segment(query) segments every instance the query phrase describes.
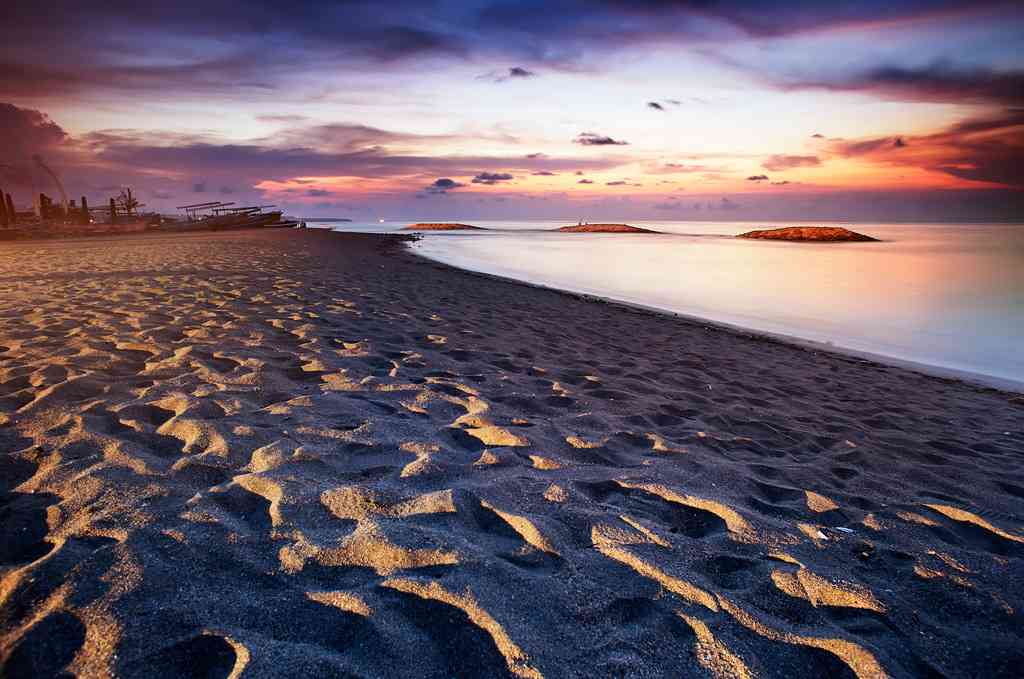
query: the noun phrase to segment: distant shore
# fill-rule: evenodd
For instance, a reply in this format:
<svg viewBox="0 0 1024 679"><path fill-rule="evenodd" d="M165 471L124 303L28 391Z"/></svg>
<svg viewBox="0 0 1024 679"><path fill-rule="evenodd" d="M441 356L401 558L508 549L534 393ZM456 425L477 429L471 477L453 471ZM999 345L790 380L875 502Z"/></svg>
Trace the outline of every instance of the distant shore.
<svg viewBox="0 0 1024 679"><path fill-rule="evenodd" d="M75 242L0 243L0 502L5 514L0 662L11 677L73 672L83 676L281 675L557 677L605 674L629 664L662 675L699 675L702 648L770 677L839 674L901 678L948 666L971 676L997 676L1020 661L1017 612L1024 607L1021 459L1021 397L703 323L463 272L405 251L411 235L369 235L308 229L106 237Z"/></svg>

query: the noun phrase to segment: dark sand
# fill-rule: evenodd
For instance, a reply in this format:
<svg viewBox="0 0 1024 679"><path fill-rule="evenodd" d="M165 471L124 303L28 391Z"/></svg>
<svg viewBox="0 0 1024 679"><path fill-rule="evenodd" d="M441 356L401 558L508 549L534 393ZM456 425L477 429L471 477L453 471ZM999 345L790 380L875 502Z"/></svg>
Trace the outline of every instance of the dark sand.
<svg viewBox="0 0 1024 679"><path fill-rule="evenodd" d="M1013 396L673 318L455 271L405 253L395 238L305 230L0 245L0 656L4 676L247 677L1018 677L1024 665L1024 409Z"/></svg>

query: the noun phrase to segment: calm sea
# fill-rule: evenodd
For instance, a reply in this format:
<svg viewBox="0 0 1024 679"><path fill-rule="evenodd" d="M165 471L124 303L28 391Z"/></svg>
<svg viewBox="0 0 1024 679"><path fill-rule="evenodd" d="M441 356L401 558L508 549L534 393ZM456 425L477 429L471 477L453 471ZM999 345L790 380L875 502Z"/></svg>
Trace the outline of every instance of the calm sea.
<svg viewBox="0 0 1024 679"><path fill-rule="evenodd" d="M567 222L470 222L495 231L428 234L413 247L419 254L458 267L703 318L929 366L975 374L988 383L1006 386L1004 381L1024 383L1024 225L940 224L862 224L845 226L884 240L879 243L810 244L738 240L729 237L747 230L783 224L630 221L665 234L563 234L542 232ZM393 231L407 222L391 224L329 224L338 230Z"/></svg>

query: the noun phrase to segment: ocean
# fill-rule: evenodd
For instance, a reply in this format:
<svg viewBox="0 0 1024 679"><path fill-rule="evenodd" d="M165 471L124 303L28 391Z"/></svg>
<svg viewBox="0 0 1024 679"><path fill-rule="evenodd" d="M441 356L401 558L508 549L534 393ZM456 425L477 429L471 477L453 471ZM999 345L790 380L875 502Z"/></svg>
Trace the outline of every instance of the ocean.
<svg viewBox="0 0 1024 679"><path fill-rule="evenodd" d="M664 232L660 234L566 234L543 232L573 222L537 221L496 222L470 221L492 231L428 233L412 247L422 256L457 267L690 316L889 359L957 373L984 383L1017 388L1024 384L1024 224L814 224L844 226L883 240L877 243L791 243L741 240L730 237L747 230L797 224L643 221L628 223ZM364 223L322 224L338 230L395 231L409 222Z"/></svg>

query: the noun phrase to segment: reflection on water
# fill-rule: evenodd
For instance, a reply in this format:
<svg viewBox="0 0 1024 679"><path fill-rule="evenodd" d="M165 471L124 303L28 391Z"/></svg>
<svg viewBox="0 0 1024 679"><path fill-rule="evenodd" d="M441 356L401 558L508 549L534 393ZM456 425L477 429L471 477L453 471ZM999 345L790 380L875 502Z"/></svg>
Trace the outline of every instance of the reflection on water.
<svg viewBox="0 0 1024 679"><path fill-rule="evenodd" d="M837 346L1006 379L1024 380L1024 225L860 225L850 227L885 240L880 243L812 244L736 240L725 236L764 226L752 224L637 222L642 226L670 232L662 235L521 233L516 231L551 228L561 224L532 222L504 223L473 222L504 231L492 232L429 234L415 246L421 254L460 267L697 316L761 330L832 343Z"/></svg>

